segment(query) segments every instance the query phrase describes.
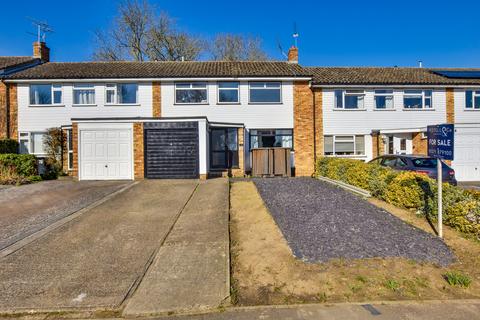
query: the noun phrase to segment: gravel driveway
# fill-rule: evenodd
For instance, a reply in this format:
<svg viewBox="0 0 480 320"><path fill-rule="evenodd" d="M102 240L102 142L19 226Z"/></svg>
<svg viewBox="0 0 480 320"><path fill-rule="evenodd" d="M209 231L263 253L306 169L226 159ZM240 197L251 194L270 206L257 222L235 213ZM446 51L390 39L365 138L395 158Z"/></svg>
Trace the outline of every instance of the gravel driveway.
<svg viewBox="0 0 480 320"><path fill-rule="evenodd" d="M54 180L16 187L4 188L0 189L0 250L46 227L56 221L73 213L118 190L130 182L120 181L88 181Z"/></svg>
<svg viewBox="0 0 480 320"><path fill-rule="evenodd" d="M331 259L340 258L402 257L415 260L419 262L431 262L441 265L447 265L455 260L454 256L448 247L438 238L406 223L389 213L371 204L360 197L330 184L311 178L272 178L268 179L254 179L258 190L297 258L310 262L325 262Z"/></svg>

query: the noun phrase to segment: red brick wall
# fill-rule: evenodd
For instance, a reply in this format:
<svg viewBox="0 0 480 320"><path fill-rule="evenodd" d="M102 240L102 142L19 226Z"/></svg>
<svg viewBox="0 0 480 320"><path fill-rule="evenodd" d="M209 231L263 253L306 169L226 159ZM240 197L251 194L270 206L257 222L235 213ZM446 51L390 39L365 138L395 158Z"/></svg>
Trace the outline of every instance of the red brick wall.
<svg viewBox="0 0 480 320"><path fill-rule="evenodd" d="M427 143L427 139L422 139L422 133L418 132L420 133L413 133L412 136L412 153L415 154L427 155L428 150L426 149L428 148Z"/></svg>
<svg viewBox="0 0 480 320"><path fill-rule="evenodd" d="M161 117L161 83L159 82L153 82L152 85L152 109L153 117Z"/></svg>
<svg viewBox="0 0 480 320"><path fill-rule="evenodd" d="M134 179L144 179L144 132L143 123L134 123L133 127L134 155Z"/></svg>
<svg viewBox="0 0 480 320"><path fill-rule="evenodd" d="M4 139L8 137L7 130L7 87L5 83L1 82L0 83L0 139Z"/></svg>
<svg viewBox="0 0 480 320"><path fill-rule="evenodd" d="M453 124L455 121L454 102L454 92L453 88L446 88L446 115L447 123Z"/></svg>
<svg viewBox="0 0 480 320"><path fill-rule="evenodd" d="M71 171L71 175L78 178L79 177L78 160L79 162L78 147L78 142L79 138L78 131L78 124L74 122L73 124L72 122L72 139L73 159L73 170Z"/></svg>
<svg viewBox="0 0 480 320"><path fill-rule="evenodd" d="M321 88L315 88L313 93L315 102L315 146L316 158L320 157L324 155L324 146L323 123L323 92Z"/></svg>
<svg viewBox="0 0 480 320"><path fill-rule="evenodd" d="M296 176L311 176L314 172L314 138L313 93L309 86L308 81L298 81L294 83L294 135L295 165L295 172Z"/></svg>

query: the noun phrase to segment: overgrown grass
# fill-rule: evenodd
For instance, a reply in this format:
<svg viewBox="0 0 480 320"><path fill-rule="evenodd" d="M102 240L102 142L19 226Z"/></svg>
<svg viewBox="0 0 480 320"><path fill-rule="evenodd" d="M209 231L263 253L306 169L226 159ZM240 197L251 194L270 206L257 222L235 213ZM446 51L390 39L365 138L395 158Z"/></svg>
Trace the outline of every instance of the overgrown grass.
<svg viewBox="0 0 480 320"><path fill-rule="evenodd" d="M394 279L388 279L384 282L384 286L388 289L393 291L397 291L400 287L400 283Z"/></svg>

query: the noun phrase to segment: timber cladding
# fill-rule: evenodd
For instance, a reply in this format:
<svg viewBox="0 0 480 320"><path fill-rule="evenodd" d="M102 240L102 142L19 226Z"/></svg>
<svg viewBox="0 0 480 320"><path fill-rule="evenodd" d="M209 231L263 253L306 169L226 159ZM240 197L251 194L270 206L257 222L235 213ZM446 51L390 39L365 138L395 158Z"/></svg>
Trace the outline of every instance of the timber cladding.
<svg viewBox="0 0 480 320"><path fill-rule="evenodd" d="M294 111L294 136L295 164L295 176L311 176L314 172L314 122L313 99L313 94L308 81L298 81L294 83L294 103L293 107Z"/></svg>

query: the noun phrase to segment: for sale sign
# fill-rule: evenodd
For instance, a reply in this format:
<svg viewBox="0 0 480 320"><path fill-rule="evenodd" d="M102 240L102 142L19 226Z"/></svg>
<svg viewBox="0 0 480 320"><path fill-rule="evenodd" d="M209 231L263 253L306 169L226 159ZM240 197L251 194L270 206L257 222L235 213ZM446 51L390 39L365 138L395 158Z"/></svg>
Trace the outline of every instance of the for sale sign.
<svg viewBox="0 0 480 320"><path fill-rule="evenodd" d="M436 158L446 160L454 160L454 124L440 124L442 125L427 126L428 146L428 156Z"/></svg>

